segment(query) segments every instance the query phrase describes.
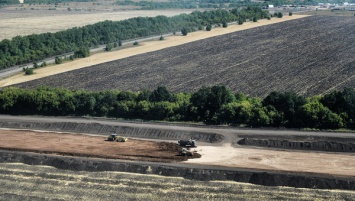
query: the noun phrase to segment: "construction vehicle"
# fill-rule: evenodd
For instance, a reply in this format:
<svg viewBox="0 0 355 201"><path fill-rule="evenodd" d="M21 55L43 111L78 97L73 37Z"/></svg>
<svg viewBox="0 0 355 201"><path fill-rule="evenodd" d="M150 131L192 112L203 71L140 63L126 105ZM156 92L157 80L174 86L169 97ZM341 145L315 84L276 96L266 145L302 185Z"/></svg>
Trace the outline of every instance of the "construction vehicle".
<svg viewBox="0 0 355 201"><path fill-rule="evenodd" d="M115 141L117 138L117 134L112 134L108 136L107 140L110 141Z"/></svg>
<svg viewBox="0 0 355 201"><path fill-rule="evenodd" d="M118 142L126 142L128 139L129 138L125 137L118 136L116 140Z"/></svg>
<svg viewBox="0 0 355 201"><path fill-rule="evenodd" d="M178 142L179 146L186 147L197 147L196 142L195 140L190 139L188 140L179 140Z"/></svg>
<svg viewBox="0 0 355 201"><path fill-rule="evenodd" d="M129 139L126 137L117 136L117 134L112 134L108 136L107 140L110 141L125 142Z"/></svg>
<svg viewBox="0 0 355 201"><path fill-rule="evenodd" d="M194 154L194 152L190 150L189 150L186 148L182 148L180 152L179 153L180 156L193 156Z"/></svg>

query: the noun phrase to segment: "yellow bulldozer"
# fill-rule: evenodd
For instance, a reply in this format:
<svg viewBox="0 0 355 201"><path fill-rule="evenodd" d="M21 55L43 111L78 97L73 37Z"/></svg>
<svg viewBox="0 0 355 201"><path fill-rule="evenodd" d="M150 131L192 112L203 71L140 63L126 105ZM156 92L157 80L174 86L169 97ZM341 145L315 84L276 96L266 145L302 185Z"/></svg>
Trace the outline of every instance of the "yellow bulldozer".
<svg viewBox="0 0 355 201"><path fill-rule="evenodd" d="M123 137L119 136L116 134L112 134L108 136L107 140L110 141L125 142L129 139L127 137Z"/></svg>

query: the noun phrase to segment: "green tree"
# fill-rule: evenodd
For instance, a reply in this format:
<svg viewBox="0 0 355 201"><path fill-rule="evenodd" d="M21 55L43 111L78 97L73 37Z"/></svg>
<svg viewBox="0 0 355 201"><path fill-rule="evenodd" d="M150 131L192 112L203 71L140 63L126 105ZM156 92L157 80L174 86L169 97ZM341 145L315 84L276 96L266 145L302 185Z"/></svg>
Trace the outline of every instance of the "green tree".
<svg viewBox="0 0 355 201"><path fill-rule="evenodd" d="M137 101L149 101L149 97L151 96L152 92L150 90L146 89L143 90L138 93Z"/></svg>
<svg viewBox="0 0 355 201"><path fill-rule="evenodd" d="M74 51L74 57L77 58L84 58L89 56L90 55L90 51L89 48L83 47L79 48L78 50Z"/></svg>
<svg viewBox="0 0 355 201"><path fill-rule="evenodd" d="M136 41L132 44L134 45L138 45L140 44Z"/></svg>
<svg viewBox="0 0 355 201"><path fill-rule="evenodd" d="M32 68L31 68L25 67L27 68L23 68L23 70L25 73L25 75L30 75L34 74L34 72Z"/></svg>
<svg viewBox="0 0 355 201"><path fill-rule="evenodd" d="M343 117L347 127L350 128L354 129L355 127L355 89L351 88L344 88L343 91L335 91L328 94L324 96L320 99L320 102L325 106L329 108L329 109L337 114L342 115L342 118Z"/></svg>
<svg viewBox="0 0 355 201"><path fill-rule="evenodd" d="M106 51L111 51L113 47L112 48L112 44L107 44L105 48L103 49Z"/></svg>
<svg viewBox="0 0 355 201"><path fill-rule="evenodd" d="M228 23L224 21L222 23L222 27L225 28L229 27L228 26Z"/></svg>
<svg viewBox="0 0 355 201"><path fill-rule="evenodd" d="M185 36L188 34L188 30L185 28L184 27L181 31L182 35Z"/></svg>
<svg viewBox="0 0 355 201"><path fill-rule="evenodd" d="M290 92L281 93L277 92L272 92L266 97L265 97L262 103L264 107L266 107L270 110L276 110L281 116L281 121L279 125L274 125L277 126L297 127L301 127L299 120L301 117L299 113L301 106L302 106L306 103L306 99L302 96L298 96L296 93ZM275 119L274 123L278 122Z"/></svg>
<svg viewBox="0 0 355 201"><path fill-rule="evenodd" d="M206 31L211 31L212 27L211 23L210 25L209 23L206 27Z"/></svg>
<svg viewBox="0 0 355 201"><path fill-rule="evenodd" d="M293 13L291 12L289 12L289 16L292 16Z"/></svg>
<svg viewBox="0 0 355 201"><path fill-rule="evenodd" d="M338 115L334 113L326 107L321 104L317 98L313 98L310 102L306 104L301 107L301 111L303 123L303 127L313 128L326 129L337 129L343 127L343 122L342 118Z"/></svg>
<svg viewBox="0 0 355 201"><path fill-rule="evenodd" d="M235 101L235 97L234 97L233 93L224 86L215 86L211 87L203 87L199 90L193 94L192 93L191 102L192 106L196 107L196 115L195 119L198 121L203 121L206 123L216 123L218 117L216 116L217 111L222 107L222 105Z"/></svg>
<svg viewBox="0 0 355 201"><path fill-rule="evenodd" d="M168 91L166 87L160 86L158 88L153 91L152 92L149 97L149 100L152 102L157 102L168 101L172 101L172 96L169 91Z"/></svg>
<svg viewBox="0 0 355 201"><path fill-rule="evenodd" d="M160 36L159 40L164 40L164 37L162 36Z"/></svg>
<svg viewBox="0 0 355 201"><path fill-rule="evenodd" d="M278 18L282 18L283 17L283 13L281 12L280 11L277 15Z"/></svg>

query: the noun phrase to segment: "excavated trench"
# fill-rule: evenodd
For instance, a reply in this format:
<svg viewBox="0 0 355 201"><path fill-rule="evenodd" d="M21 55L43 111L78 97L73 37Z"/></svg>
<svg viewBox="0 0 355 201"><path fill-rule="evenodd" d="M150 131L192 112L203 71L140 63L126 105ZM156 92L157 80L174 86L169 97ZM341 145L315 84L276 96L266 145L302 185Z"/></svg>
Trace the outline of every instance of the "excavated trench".
<svg viewBox="0 0 355 201"><path fill-rule="evenodd" d="M309 150L319 151L338 152L355 152L355 138L326 137L303 136L256 136L238 136L244 138L236 142L241 145L264 147L279 148L286 149Z"/></svg>
<svg viewBox="0 0 355 201"><path fill-rule="evenodd" d="M116 171L146 174L153 174L165 176L182 177L189 179L206 181L217 180L221 180L243 182L261 185L272 186L285 186L301 188L336 189L355 190L355 178L348 178L322 175L280 172L272 172L252 170L224 168L181 164L167 164L143 162L132 162L103 159L99 159L76 157L69 157L20 152L0 151L0 163L19 162L31 165L43 165L52 166L57 168L78 171Z"/></svg>
<svg viewBox="0 0 355 201"><path fill-rule="evenodd" d="M355 177L345 177L320 174L302 173L278 172L257 170L216 167L186 164L176 164L120 161L116 160L87 158L79 157L69 157L54 155L49 155L21 152L3 151L0 151L0 162L4 163L11 162L19 162L32 165L47 165L62 169L81 171L117 171L180 177L199 180L226 180L271 186L286 186L302 188L336 189L355 190ZM52 123L30 122L11 122L1 121L0 127L5 128L54 131L67 132L99 134L106 135L112 133L123 134L128 137L134 137L156 139L169 139L173 140L194 138L198 141L216 143L221 142L226 138L222 135L217 133L208 133L192 131L185 131L124 126L118 126L93 123L63 122ZM273 136L244 136L238 135L241 139L237 144L244 145L292 149L311 150L339 152L355 152L355 139L320 137L284 136L277 137Z"/></svg>

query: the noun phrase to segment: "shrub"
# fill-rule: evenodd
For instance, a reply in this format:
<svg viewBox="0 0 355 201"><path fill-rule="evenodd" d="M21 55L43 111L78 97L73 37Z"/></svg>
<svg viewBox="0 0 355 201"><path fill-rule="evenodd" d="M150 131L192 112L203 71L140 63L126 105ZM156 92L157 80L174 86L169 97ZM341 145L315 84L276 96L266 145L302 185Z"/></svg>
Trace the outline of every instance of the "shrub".
<svg viewBox="0 0 355 201"><path fill-rule="evenodd" d="M162 36L158 39L160 40L164 40L164 37Z"/></svg>
<svg viewBox="0 0 355 201"><path fill-rule="evenodd" d="M257 22L258 21L256 17L253 17L253 22Z"/></svg>
<svg viewBox="0 0 355 201"><path fill-rule="evenodd" d="M90 50L86 47L81 47L81 48L75 51L74 52L74 57L77 58L84 58L89 56L90 54Z"/></svg>
<svg viewBox="0 0 355 201"><path fill-rule="evenodd" d="M33 68L38 68L39 67L37 63L38 62L33 62Z"/></svg>
<svg viewBox="0 0 355 201"><path fill-rule="evenodd" d="M227 28L228 26L229 25L225 22L223 22L222 25L223 28Z"/></svg>
<svg viewBox="0 0 355 201"><path fill-rule="evenodd" d="M293 13L291 12L289 12L289 16L292 16Z"/></svg>
<svg viewBox="0 0 355 201"><path fill-rule="evenodd" d="M61 64L63 62L62 58L61 58L57 56L55 58L55 64Z"/></svg>
<svg viewBox="0 0 355 201"><path fill-rule="evenodd" d="M138 45L140 44L136 41L132 44L134 45Z"/></svg>
<svg viewBox="0 0 355 201"><path fill-rule="evenodd" d="M244 20L240 19L238 21L239 26L240 24L241 26L244 22Z"/></svg>
<svg viewBox="0 0 355 201"><path fill-rule="evenodd" d="M283 13L281 12L280 11L277 15L278 18L282 18L283 17Z"/></svg>
<svg viewBox="0 0 355 201"><path fill-rule="evenodd" d="M206 31L211 31L212 27L212 25L210 24L206 26Z"/></svg>
<svg viewBox="0 0 355 201"><path fill-rule="evenodd" d="M113 47L111 44L107 44L105 48L103 49L106 51L111 51Z"/></svg>
<svg viewBox="0 0 355 201"><path fill-rule="evenodd" d="M43 67L47 66L47 63L45 62L44 61L41 65L41 67Z"/></svg>
<svg viewBox="0 0 355 201"><path fill-rule="evenodd" d="M25 73L25 75L32 75L34 73L32 68L25 67L27 68L23 68L23 70Z"/></svg>
<svg viewBox="0 0 355 201"><path fill-rule="evenodd" d="M189 33L188 32L186 28L183 28L181 31L182 35L185 36Z"/></svg>

